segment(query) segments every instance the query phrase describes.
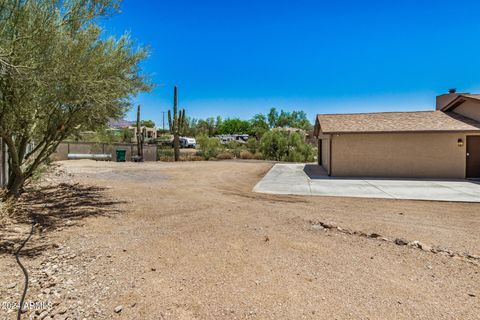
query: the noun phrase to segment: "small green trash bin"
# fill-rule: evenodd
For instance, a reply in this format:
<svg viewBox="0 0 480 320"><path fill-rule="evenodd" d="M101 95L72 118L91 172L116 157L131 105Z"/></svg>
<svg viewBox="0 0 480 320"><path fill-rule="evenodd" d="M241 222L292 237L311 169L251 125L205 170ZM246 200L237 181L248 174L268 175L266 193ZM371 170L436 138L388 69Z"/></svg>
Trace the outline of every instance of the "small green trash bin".
<svg viewBox="0 0 480 320"><path fill-rule="evenodd" d="M116 149L116 162L125 162L126 160L126 149Z"/></svg>

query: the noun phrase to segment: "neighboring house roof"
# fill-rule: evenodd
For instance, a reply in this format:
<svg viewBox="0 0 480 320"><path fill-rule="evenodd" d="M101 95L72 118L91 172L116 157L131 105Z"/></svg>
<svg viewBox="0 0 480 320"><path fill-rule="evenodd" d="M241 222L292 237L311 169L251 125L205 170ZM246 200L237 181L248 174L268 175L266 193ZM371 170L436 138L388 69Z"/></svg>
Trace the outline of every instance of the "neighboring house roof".
<svg viewBox="0 0 480 320"><path fill-rule="evenodd" d="M315 132L316 137L320 133L326 134L339 133L373 133L406 132L444 132L467 131L480 131L480 122L450 112L434 111L422 111L420 112L394 112L372 113L346 114L319 114L316 121Z"/></svg>
<svg viewBox="0 0 480 320"><path fill-rule="evenodd" d="M129 127L133 125L133 122L122 119L110 119L108 123L109 128L120 129Z"/></svg>
<svg viewBox="0 0 480 320"><path fill-rule="evenodd" d="M480 94L471 94L461 93L463 94L459 94L453 99L444 106L441 110L444 111L451 111L463 103L468 100L474 100L480 102Z"/></svg>

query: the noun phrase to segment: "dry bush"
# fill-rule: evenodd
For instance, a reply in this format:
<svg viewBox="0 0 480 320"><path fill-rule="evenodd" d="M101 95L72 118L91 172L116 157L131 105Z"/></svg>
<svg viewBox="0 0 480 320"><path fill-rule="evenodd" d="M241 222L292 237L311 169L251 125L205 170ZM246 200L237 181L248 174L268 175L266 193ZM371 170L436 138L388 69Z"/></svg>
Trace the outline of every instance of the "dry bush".
<svg viewBox="0 0 480 320"><path fill-rule="evenodd" d="M254 155L254 159L259 160L264 160L264 157L262 153L258 152L257 151Z"/></svg>
<svg viewBox="0 0 480 320"><path fill-rule="evenodd" d="M244 150L240 152L240 158L243 159L253 159L254 157L254 156L250 151Z"/></svg>
<svg viewBox="0 0 480 320"><path fill-rule="evenodd" d="M169 156L160 156L159 161L169 162L173 162L174 160L174 158Z"/></svg>
<svg viewBox="0 0 480 320"><path fill-rule="evenodd" d="M233 159L233 155L229 152L223 152L219 154L216 157L217 159L222 160Z"/></svg>
<svg viewBox="0 0 480 320"><path fill-rule="evenodd" d="M203 157L194 155L183 155L185 156L180 156L180 161L204 161L205 159Z"/></svg>

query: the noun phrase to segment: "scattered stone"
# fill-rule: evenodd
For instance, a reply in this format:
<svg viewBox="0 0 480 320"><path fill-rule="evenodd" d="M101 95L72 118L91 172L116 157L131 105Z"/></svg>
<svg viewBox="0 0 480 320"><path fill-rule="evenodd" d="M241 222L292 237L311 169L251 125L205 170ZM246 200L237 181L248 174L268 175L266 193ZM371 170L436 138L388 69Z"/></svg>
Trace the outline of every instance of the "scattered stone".
<svg viewBox="0 0 480 320"><path fill-rule="evenodd" d="M327 223L321 223L324 228L328 229L332 229L337 228L337 225L335 223L331 223L329 222Z"/></svg>
<svg viewBox="0 0 480 320"><path fill-rule="evenodd" d="M380 235L376 233L375 233L368 234L368 237L371 238L379 238L380 236Z"/></svg>
<svg viewBox="0 0 480 320"><path fill-rule="evenodd" d="M12 289L16 287L17 283L11 283L6 286L7 289Z"/></svg>
<svg viewBox="0 0 480 320"><path fill-rule="evenodd" d="M431 251L432 249L431 247L421 242L418 242L417 245L419 248L425 251Z"/></svg>
<svg viewBox="0 0 480 320"><path fill-rule="evenodd" d="M397 245L407 245L408 243L408 241L402 238L396 238L394 242Z"/></svg>
<svg viewBox="0 0 480 320"><path fill-rule="evenodd" d="M115 313L119 313L123 310L123 306L119 305L120 306L115 307L114 310Z"/></svg>
<svg viewBox="0 0 480 320"><path fill-rule="evenodd" d="M475 297L477 296L473 293L472 293L467 294L471 297Z"/></svg>
<svg viewBox="0 0 480 320"><path fill-rule="evenodd" d="M156 270L157 269L153 267L152 266L151 271L155 272Z"/></svg>
<svg viewBox="0 0 480 320"><path fill-rule="evenodd" d="M324 230L325 228L320 224L313 224L312 227L312 229L317 230Z"/></svg>
<svg viewBox="0 0 480 320"><path fill-rule="evenodd" d="M267 236L266 235L264 241L266 242L270 241L269 237Z"/></svg>
<svg viewBox="0 0 480 320"><path fill-rule="evenodd" d="M56 314L57 314L61 315L66 313L68 311L66 307L61 307L57 310Z"/></svg>

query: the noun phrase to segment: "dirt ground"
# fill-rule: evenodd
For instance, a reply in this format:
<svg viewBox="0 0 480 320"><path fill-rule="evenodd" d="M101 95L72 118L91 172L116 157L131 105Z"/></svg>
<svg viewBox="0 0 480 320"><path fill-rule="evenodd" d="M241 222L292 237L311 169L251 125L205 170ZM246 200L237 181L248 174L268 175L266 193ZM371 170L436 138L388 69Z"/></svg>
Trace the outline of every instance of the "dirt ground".
<svg viewBox="0 0 480 320"><path fill-rule="evenodd" d="M52 308L26 311L25 318L62 319L480 319L480 204L374 199L268 195L252 193L252 188L272 165L262 162L113 163L88 161L61 162L59 169L23 198L18 210L29 214L20 225L8 225L0 229L0 303L0 319L15 319L14 311L5 307L5 302L18 301L23 288L23 278L12 253L29 231L28 219L34 217L38 225L21 258L30 273L30 285L26 301L49 302ZM397 238L420 242L429 247L443 249L441 254L393 243ZM319 222L341 228L321 228ZM375 237L363 236L374 233Z"/></svg>

